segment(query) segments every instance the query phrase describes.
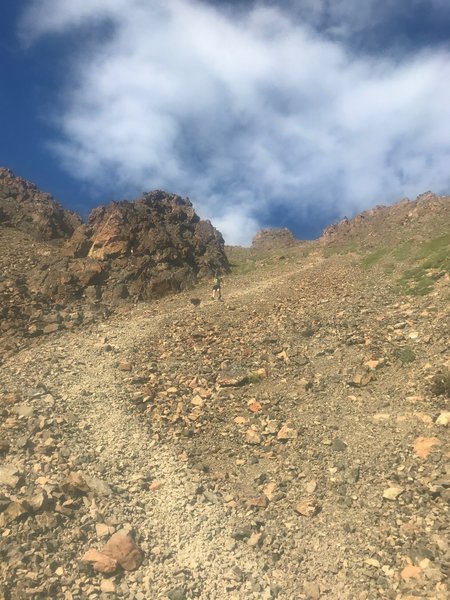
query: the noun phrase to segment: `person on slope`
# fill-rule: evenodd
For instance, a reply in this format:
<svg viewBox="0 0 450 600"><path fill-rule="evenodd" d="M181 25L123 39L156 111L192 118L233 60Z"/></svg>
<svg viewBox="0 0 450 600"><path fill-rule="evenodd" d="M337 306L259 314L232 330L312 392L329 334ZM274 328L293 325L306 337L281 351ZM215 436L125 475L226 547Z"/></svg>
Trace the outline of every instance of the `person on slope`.
<svg viewBox="0 0 450 600"><path fill-rule="evenodd" d="M217 272L216 271L215 276L213 282L212 292L212 296L213 300L215 300L217 295L218 301L222 300L221 291L222 280L219 273Z"/></svg>

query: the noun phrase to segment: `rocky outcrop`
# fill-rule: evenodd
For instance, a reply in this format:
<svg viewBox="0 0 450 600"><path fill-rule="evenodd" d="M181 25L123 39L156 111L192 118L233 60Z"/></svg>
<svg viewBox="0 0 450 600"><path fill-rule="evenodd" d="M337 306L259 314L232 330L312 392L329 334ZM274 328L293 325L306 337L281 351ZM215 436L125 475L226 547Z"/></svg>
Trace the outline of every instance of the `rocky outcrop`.
<svg viewBox="0 0 450 600"><path fill-rule="evenodd" d="M35 184L15 176L13 172L6 168L0 168L0 225L13 227L31 235L37 240L49 240L69 237L82 221L80 217L74 213L65 209L53 199L51 195L40 191Z"/></svg>
<svg viewBox="0 0 450 600"><path fill-rule="evenodd" d="M202 221L196 214L190 201L179 196L158 191L145 194L135 202L116 202L94 209L85 225L77 215L65 209L33 184L17 177L9 169L0 169L0 337L34 336L71 327L109 313L108 305L131 300L148 300L187 288L199 279L216 271L226 272L228 268L222 236L208 221Z"/></svg>
<svg viewBox="0 0 450 600"><path fill-rule="evenodd" d="M296 244L298 241L288 228L270 228L261 230L257 233L253 239L251 248L258 250L288 247Z"/></svg>
<svg viewBox="0 0 450 600"><path fill-rule="evenodd" d="M450 196L439 196L429 191L417 197L413 202L406 198L390 206L378 205L372 209L361 212L351 219L345 217L340 221L329 226L325 229L321 238L321 243L328 244L356 243L362 247L377 247L378 245L390 243L403 236L402 231L406 232L409 238L413 238L419 241L433 235L434 230L439 231L439 223L449 218L450 212Z"/></svg>
<svg viewBox="0 0 450 600"><path fill-rule="evenodd" d="M83 288L91 288L87 293L109 301L115 301L131 297L135 299L146 300L185 288L197 280L218 270L227 272L228 264L224 251L224 242L220 233L207 221L202 221L196 214L190 201L175 195L160 191L145 194L135 202L114 202L107 206L101 206L92 211L87 224L78 227L63 249L64 255L68 258L67 269L70 278L70 282ZM56 287L66 286L68 282L56 282Z"/></svg>

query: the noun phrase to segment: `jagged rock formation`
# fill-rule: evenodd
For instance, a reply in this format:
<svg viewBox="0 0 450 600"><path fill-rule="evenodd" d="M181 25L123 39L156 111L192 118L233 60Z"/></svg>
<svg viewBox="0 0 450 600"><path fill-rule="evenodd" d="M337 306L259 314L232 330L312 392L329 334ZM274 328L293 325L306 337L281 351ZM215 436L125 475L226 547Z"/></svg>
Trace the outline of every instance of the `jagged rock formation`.
<svg viewBox="0 0 450 600"><path fill-rule="evenodd" d="M35 184L15 176L11 170L6 168L0 168L0 225L13 227L31 235L35 240L44 241L69 237L82 221L80 217L73 212L65 209L53 199L52 195L40 191Z"/></svg>
<svg viewBox="0 0 450 600"><path fill-rule="evenodd" d="M295 245L298 241L288 228L271 228L267 229L263 229L258 232L253 239L251 248L257 250L287 247Z"/></svg>
<svg viewBox="0 0 450 600"><path fill-rule="evenodd" d="M382 243L390 243L402 237L402 230L406 231L409 237L416 237L419 241L431 235L443 218L447 220L450 215L450 196L439 196L430 192L419 195L413 202L406 198L391 206L379 205L372 209L363 212L350 219L345 217L340 221L327 227L324 231L321 240L324 244L337 244L357 242L362 247L376 247Z"/></svg>
<svg viewBox="0 0 450 600"><path fill-rule="evenodd" d="M135 202L116 202L94 209L85 225L76 214L65 209L33 184L17 177L9 169L0 169L0 302L1 330L8 335L18 330L31 335L58 330L82 321L86 305L92 311L92 301L110 304L130 300L149 300L190 286L198 279L218 270L225 272L229 269L222 236L208 221L202 221L196 214L190 201L173 194L157 191L145 194Z"/></svg>
<svg viewBox="0 0 450 600"><path fill-rule="evenodd" d="M171 291L178 291L195 282L197 278L206 276L218 269L222 271L228 270L228 263L223 250L224 242L220 233L207 221L202 221L196 214L190 201L161 191L144 194L137 202L114 202L107 206L100 206L92 212L86 225L81 225L66 244L63 251L69 259L68 268L71 284L77 285L95 297L110 300L129 298L144 300L162 296Z"/></svg>

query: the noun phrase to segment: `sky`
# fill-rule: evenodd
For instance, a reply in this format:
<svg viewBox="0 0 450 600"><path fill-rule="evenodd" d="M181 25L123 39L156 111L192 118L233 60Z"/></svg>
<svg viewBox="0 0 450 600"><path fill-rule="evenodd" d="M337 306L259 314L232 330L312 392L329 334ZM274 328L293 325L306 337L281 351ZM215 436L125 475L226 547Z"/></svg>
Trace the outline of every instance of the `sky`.
<svg viewBox="0 0 450 600"><path fill-rule="evenodd" d="M450 2L446 0L220 0L5 0L0 21L0 163L49 192L65 206L86 216L93 207L113 200L138 198L144 191L159 189L189 197L199 215L212 221L230 244L248 244L259 228L288 226L299 239L317 238L326 225L379 204L391 204L405 197L412 199L426 191L450 193Z"/></svg>

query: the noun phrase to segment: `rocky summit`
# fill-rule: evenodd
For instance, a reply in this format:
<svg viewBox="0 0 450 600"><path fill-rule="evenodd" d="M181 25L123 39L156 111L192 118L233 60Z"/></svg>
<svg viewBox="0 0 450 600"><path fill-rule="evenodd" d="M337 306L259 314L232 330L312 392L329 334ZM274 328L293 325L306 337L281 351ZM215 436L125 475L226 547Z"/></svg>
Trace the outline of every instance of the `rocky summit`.
<svg viewBox="0 0 450 600"><path fill-rule="evenodd" d="M388 210L383 210L382 221L352 227L351 240L326 239L259 250L227 248L230 270L223 283L222 301L212 300L209 280L200 280L195 289L135 304L126 300L110 307L110 313L70 326L49 328L45 335L28 337L14 347L9 328L2 331L0 383L0 586L5 600L31 598L75 600L121 598L133 600L271 600L445 600L449 597L450 549L448 533L450 505L450 382L449 311L450 285L448 201L429 199L429 215L410 220L391 237ZM137 203L102 208L64 244L65 261L113 261L107 277L118 277L119 266L144 255L151 228L143 224L137 237L122 237L127 224L140 222L137 215L158 212L152 194ZM7 227L1 232L15 235L16 252L9 254L10 275L49 257L52 250ZM177 229L187 224L177 214L179 200L171 199ZM18 251L32 242L35 255ZM393 206L393 220L406 209ZM160 256L157 242L148 251Z"/></svg>
<svg viewBox="0 0 450 600"><path fill-rule="evenodd" d="M275 248L286 247L299 243L288 228L273 228L269 229L262 229L253 237L251 248L255 250L266 250Z"/></svg>

